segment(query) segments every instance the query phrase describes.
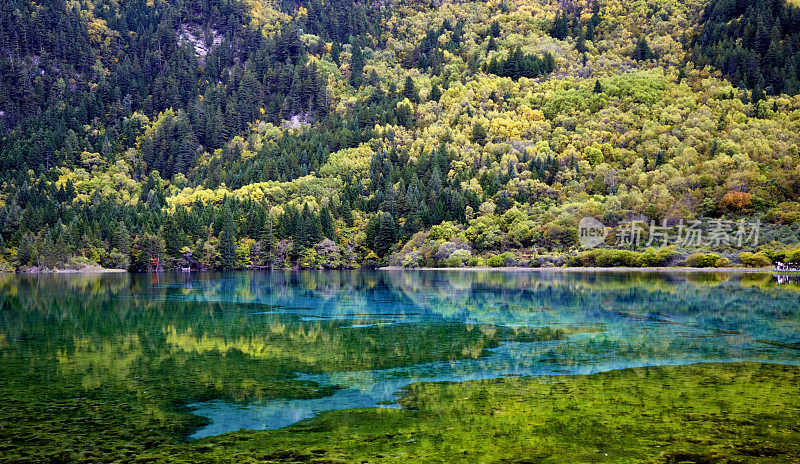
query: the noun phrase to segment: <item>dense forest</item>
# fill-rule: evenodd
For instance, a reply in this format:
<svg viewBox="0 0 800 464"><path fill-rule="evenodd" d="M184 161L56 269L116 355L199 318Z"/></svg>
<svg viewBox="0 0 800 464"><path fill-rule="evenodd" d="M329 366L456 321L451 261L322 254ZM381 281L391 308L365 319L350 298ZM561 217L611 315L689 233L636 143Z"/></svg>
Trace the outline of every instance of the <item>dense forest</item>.
<svg viewBox="0 0 800 464"><path fill-rule="evenodd" d="M217 0L182 2L171 0L10 0L0 3L0 270L78 269L96 266L140 271L157 269L342 268L381 266L737 265L766 266L777 260L800 261L800 11L798 7L776 0L691 0L597 0L453 2L322 0L305 1ZM760 223L759 241L746 244L715 241L688 248L679 243L631 244L614 249L614 228L632 219L677 230L688 220ZM594 216L610 229L607 248L583 252L578 239L578 220Z"/></svg>

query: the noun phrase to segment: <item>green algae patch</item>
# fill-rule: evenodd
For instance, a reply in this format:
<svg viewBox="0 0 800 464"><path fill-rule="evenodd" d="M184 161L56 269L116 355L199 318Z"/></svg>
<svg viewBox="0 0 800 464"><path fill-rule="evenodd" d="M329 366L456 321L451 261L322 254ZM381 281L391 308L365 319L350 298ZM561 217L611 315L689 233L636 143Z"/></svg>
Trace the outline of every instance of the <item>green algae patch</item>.
<svg viewBox="0 0 800 464"><path fill-rule="evenodd" d="M242 431L206 439L196 444L168 447L143 454L159 460L225 462L232 456L243 462L311 462L322 458L347 462L493 462L526 463L598 462L689 463L800 462L800 399L797 394L800 367L770 364L740 363L637 368L582 376L551 376L539 378L508 378L458 383L417 383L406 388L400 401L404 409L332 411L285 429L269 431Z"/></svg>
<svg viewBox="0 0 800 464"><path fill-rule="evenodd" d="M236 432L187 443L180 438L202 422L179 408L165 409L162 402L127 396L103 388L84 392L86 396L74 397L66 388L56 388L49 402L38 401L36 391L18 395L0 405L0 462L319 462L465 462L542 462L745 463L800 462L800 399L797 394L800 367L757 363L738 363L636 368L582 376L557 376L512 378L456 383L417 383L405 388L399 401L404 409L369 409L333 411L281 430ZM35 381L47 382L45 373Z"/></svg>

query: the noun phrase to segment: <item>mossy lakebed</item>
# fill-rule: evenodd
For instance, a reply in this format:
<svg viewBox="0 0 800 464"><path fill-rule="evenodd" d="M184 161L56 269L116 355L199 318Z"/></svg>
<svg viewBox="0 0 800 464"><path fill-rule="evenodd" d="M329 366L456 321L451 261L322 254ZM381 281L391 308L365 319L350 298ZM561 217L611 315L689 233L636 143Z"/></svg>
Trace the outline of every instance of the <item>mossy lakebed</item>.
<svg viewBox="0 0 800 464"><path fill-rule="evenodd" d="M758 363L706 363L690 365L635 368L588 375L513 378L449 383L416 383L406 389L399 401L404 409L372 409L333 411L283 429L263 431L242 431L190 442L182 442L181 429L193 421L187 412L157 417L149 416L147 409L128 399L97 396L53 400L47 408L35 411L18 401L3 401L0 434L0 455L4 462L397 462L652 462L673 463L800 462L800 398L797 394L800 367ZM30 392L29 404L35 404L35 392Z"/></svg>
<svg viewBox="0 0 800 464"><path fill-rule="evenodd" d="M411 385L400 400L404 410L357 410L332 412L283 430L264 432L238 432L206 440L182 449L172 448L178 457L192 459L199 448L210 463L237 456L237 460L314 460L316 455L349 462L667 462L797 462L800 458L800 398L796 396L800 367L754 363L735 363L633 368L583 376L530 377L447 383L420 383Z"/></svg>

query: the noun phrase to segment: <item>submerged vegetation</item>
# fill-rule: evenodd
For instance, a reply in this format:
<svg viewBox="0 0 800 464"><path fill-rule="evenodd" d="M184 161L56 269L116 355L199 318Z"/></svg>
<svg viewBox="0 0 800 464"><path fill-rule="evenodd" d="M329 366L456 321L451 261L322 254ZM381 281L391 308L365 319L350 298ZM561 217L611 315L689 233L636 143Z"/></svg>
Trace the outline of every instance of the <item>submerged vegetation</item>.
<svg viewBox="0 0 800 464"><path fill-rule="evenodd" d="M282 430L236 432L191 443L180 443L182 429L193 422L188 412L160 413L137 404L142 400L132 397L112 398L113 391L88 393L65 389L45 406L36 394L26 389L4 402L3 428L0 432L3 462L231 462L474 462L478 460L528 462L643 462L674 463L793 462L800 459L800 431L797 427L799 405L793 387L800 372L797 367L762 364L703 364L622 370L586 376L505 379L457 383L413 384L400 398L403 409L333 411Z"/></svg>

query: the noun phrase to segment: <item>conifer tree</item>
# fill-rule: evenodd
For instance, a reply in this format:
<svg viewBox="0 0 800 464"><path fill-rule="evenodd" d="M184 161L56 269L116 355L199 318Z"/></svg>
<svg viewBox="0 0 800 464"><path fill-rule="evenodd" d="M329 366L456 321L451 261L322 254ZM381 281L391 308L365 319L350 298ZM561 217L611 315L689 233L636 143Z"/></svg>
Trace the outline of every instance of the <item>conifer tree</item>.
<svg viewBox="0 0 800 464"><path fill-rule="evenodd" d="M322 234L323 236L333 240L335 239L334 226L334 220L330 212L330 208L326 205L321 209L320 216L320 222Z"/></svg>
<svg viewBox="0 0 800 464"><path fill-rule="evenodd" d="M235 268L236 260L236 227L230 209L224 203L222 215L222 229L219 236L219 250L221 267L225 270L231 270Z"/></svg>
<svg viewBox="0 0 800 464"><path fill-rule="evenodd" d="M472 142L477 143L481 145L485 144L486 140L487 134L485 127L480 123L474 123L472 130Z"/></svg>
<svg viewBox="0 0 800 464"><path fill-rule="evenodd" d="M442 93L438 85L433 83L431 91L429 95L429 100L432 101L436 101L438 102L441 97Z"/></svg>
<svg viewBox="0 0 800 464"><path fill-rule="evenodd" d="M494 20L491 24L489 30L489 35L493 38L499 38L500 34L500 27L498 21Z"/></svg>
<svg viewBox="0 0 800 464"><path fill-rule="evenodd" d="M17 258L20 264L20 265L24 266L29 264L33 257L34 252L33 245L29 238L28 234L24 234L22 238L18 247L17 254Z"/></svg>
<svg viewBox="0 0 800 464"><path fill-rule="evenodd" d="M351 72L350 79L350 83L352 86L357 88L361 86L363 77L364 60L363 53L360 46L357 42L353 41L352 44L352 53L350 71Z"/></svg>
<svg viewBox="0 0 800 464"><path fill-rule="evenodd" d="M408 75L405 80L403 91L403 96L409 100L414 103L419 103L420 102L418 91L415 86L413 79Z"/></svg>

